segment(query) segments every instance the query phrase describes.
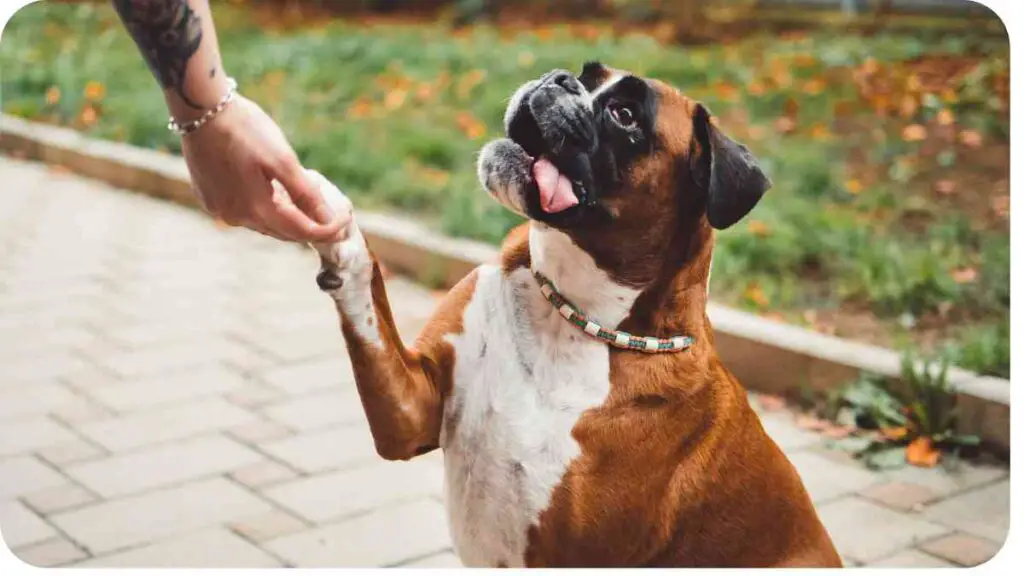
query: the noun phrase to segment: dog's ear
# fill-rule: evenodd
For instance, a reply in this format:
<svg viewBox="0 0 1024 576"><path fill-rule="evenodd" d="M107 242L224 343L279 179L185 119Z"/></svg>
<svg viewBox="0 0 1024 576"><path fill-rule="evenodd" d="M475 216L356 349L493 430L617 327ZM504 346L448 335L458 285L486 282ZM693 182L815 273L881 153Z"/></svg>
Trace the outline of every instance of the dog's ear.
<svg viewBox="0 0 1024 576"><path fill-rule="evenodd" d="M695 148L692 160L693 172L697 185L706 192L706 212L709 223L716 229L727 229L748 214L771 187L770 179L763 172L756 159L746 146L734 141L723 134L712 122L710 111L702 104L698 104L693 115L693 131Z"/></svg>

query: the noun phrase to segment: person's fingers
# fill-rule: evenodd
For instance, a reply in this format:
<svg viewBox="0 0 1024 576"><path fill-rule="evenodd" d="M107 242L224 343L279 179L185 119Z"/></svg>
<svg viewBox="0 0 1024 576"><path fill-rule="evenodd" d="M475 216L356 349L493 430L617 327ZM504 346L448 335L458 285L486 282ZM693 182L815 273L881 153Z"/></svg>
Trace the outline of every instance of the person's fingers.
<svg viewBox="0 0 1024 576"><path fill-rule="evenodd" d="M324 199L317 186L302 168L298 161L294 160L275 170L274 175L286 192L285 198L276 199L275 205L280 215L294 226L301 226L301 235L310 241L326 241L336 237L351 215L337 215Z"/></svg>

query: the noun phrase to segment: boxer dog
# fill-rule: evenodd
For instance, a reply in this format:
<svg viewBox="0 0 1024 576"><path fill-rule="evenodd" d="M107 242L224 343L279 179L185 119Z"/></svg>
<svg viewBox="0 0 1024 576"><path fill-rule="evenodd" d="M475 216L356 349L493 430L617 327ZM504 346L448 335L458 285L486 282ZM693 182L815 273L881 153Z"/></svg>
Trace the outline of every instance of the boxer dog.
<svg viewBox="0 0 1024 576"><path fill-rule="evenodd" d="M396 330L379 267L353 219L339 242L315 245L322 263L316 282L335 302L361 400L380 456L402 461L441 448L445 464L445 497L454 548L465 565L485 567L570 566L839 567L840 559L795 469L764 430L740 383L720 362L705 309L715 230L730 227L752 210L771 185L749 150L722 133L707 108L664 83L589 62L578 76L558 69L524 85L512 96L505 118L507 137L485 145L478 162L479 181L494 198L530 221L508 235L498 264L480 266L449 292L411 348L405 347ZM338 211L349 211L352 205L324 179L320 187Z"/></svg>

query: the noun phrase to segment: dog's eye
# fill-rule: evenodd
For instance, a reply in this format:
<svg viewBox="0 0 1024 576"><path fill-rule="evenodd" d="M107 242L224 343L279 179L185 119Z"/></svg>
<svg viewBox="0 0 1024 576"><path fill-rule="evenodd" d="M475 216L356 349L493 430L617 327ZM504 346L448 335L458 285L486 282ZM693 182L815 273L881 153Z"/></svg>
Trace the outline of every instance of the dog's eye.
<svg viewBox="0 0 1024 576"><path fill-rule="evenodd" d="M618 125L624 128L633 128L636 124L636 115L634 111L630 106L622 104L613 104L609 110L612 117Z"/></svg>

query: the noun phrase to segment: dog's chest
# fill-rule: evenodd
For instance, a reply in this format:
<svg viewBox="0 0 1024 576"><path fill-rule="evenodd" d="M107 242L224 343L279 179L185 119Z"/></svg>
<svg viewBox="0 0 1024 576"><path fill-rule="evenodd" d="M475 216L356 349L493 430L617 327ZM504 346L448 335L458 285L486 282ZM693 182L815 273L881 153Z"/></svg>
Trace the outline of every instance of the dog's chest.
<svg viewBox="0 0 1024 576"><path fill-rule="evenodd" d="M609 391L608 347L592 341L557 315L541 295L527 269L505 275L495 268L480 268L475 292L464 313L462 334L449 337L455 349L454 385L446 404L441 442L445 457L447 506L455 548L466 565L495 566L522 566L530 526L535 524L580 448L570 433L583 412L603 403Z"/></svg>

